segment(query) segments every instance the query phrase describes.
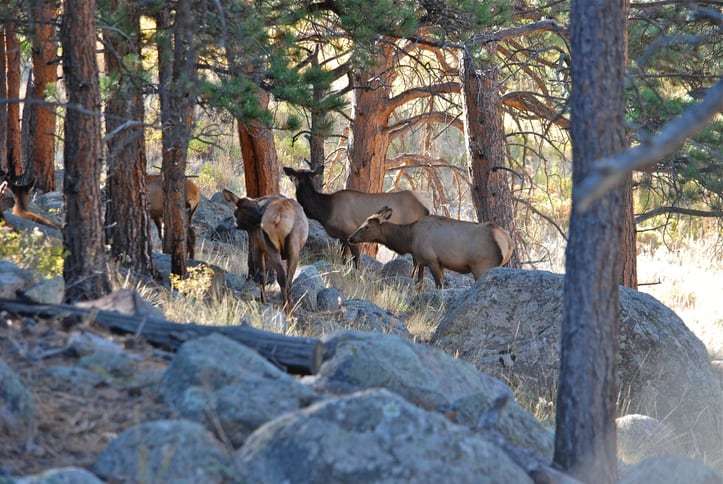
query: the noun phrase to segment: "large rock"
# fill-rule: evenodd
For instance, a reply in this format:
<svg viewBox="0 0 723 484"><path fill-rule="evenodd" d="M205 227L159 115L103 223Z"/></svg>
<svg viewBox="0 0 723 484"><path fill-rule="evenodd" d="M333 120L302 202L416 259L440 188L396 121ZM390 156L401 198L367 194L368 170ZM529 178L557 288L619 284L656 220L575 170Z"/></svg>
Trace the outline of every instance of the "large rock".
<svg viewBox="0 0 723 484"><path fill-rule="evenodd" d="M723 477L719 473L697 461L681 457L658 457L645 460L625 472L619 484L723 484Z"/></svg>
<svg viewBox="0 0 723 484"><path fill-rule="evenodd" d="M213 238L216 227L229 217L233 218L234 212L233 206L224 202L213 201L207 198L202 196L193 218L193 225L196 230L196 234L197 238Z"/></svg>
<svg viewBox="0 0 723 484"><path fill-rule="evenodd" d="M317 294L325 287L324 282L317 268L313 265L306 265L298 268L295 275L290 276L293 280L290 291L290 297L294 304L300 303L305 309L313 311L317 310Z"/></svg>
<svg viewBox="0 0 723 484"><path fill-rule="evenodd" d="M563 277L549 272L496 269L485 274L473 287L451 302L432 339L435 345L474 364L483 371L499 375L517 384L532 401L555 391L559 362L559 339L562 314ZM673 428L680 443L694 454L696 448L713 455L720 454L723 445L721 428L723 397L720 384L713 372L704 346L671 310L647 294L620 288L620 348L616 363L618 371L620 393L629 412L662 418Z"/></svg>
<svg viewBox="0 0 723 484"><path fill-rule="evenodd" d="M625 464L635 464L650 457L675 454L677 450L674 433L668 426L653 418L644 415L630 414L616 419L618 458Z"/></svg>
<svg viewBox="0 0 723 484"><path fill-rule="evenodd" d="M116 482L195 483L224 483L229 477L229 457L225 450L206 429L196 423L182 420L161 420L140 424L125 431L107 445L98 457L92 470L103 479Z"/></svg>
<svg viewBox="0 0 723 484"><path fill-rule="evenodd" d="M216 432L219 424L224 434L235 446L240 445L253 430L280 414L306 406L316 398L313 391L271 364L254 351L225 337L216 334L189 341L182 346L164 375L160 388L161 393L168 404L185 418L200 422Z"/></svg>
<svg viewBox="0 0 723 484"><path fill-rule="evenodd" d="M52 469L35 475L23 477L12 481L15 484L102 484L101 480L91 473L84 469L75 467L67 467L65 468Z"/></svg>
<svg viewBox="0 0 723 484"><path fill-rule="evenodd" d="M6 260L0 260L0 298L7 298L12 299L16 298L16 291L25 289L32 284L33 278L32 273L19 267L15 264Z"/></svg>
<svg viewBox="0 0 723 484"><path fill-rule="evenodd" d="M309 231L306 243L302 250L302 257L314 259L327 253L332 250L336 250L339 246L339 242L335 239L329 236L321 224L315 220L309 219Z"/></svg>
<svg viewBox="0 0 723 484"><path fill-rule="evenodd" d="M343 313L343 318L348 327L363 331L371 331L394 334L409 337L410 335L403 321L390 312L366 300L352 298L354 299L348 299L342 303Z"/></svg>
<svg viewBox="0 0 723 484"><path fill-rule="evenodd" d="M482 415L489 411L499 398L509 398L508 402L495 423L496 429L513 445L531 450L544 457L552 457L553 436L531 415L522 409L514 400L508 387L500 381L481 373L472 365L433 348L413 343L400 337L373 333L345 332L324 339L327 350L326 359L317 375L305 378L307 382L320 391L342 394L369 388L385 388L428 410L435 410L470 428L477 428Z"/></svg>
<svg viewBox="0 0 723 484"><path fill-rule="evenodd" d="M419 409L398 396L383 390L374 390L322 402L302 411L285 415L260 428L234 456L240 482L269 483L289 482L298 483L325 483L329 482L366 483L445 482L464 483L523 483L532 482L524 471L512 462L502 450L465 428L452 423L440 415Z"/></svg>
<svg viewBox="0 0 723 484"><path fill-rule="evenodd" d="M35 407L32 395L15 372L0 359L0 436L7 435L21 439L26 439L33 435L35 427Z"/></svg>
<svg viewBox="0 0 723 484"><path fill-rule="evenodd" d="M317 293L317 310L322 311L335 311L340 309L343 300L343 296L339 290L335 288L324 288Z"/></svg>

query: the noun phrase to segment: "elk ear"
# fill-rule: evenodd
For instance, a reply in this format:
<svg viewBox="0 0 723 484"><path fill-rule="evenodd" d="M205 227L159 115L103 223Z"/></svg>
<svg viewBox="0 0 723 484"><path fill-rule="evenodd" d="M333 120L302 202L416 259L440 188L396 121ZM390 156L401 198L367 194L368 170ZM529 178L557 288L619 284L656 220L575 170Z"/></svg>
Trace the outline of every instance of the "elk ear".
<svg viewBox="0 0 723 484"><path fill-rule="evenodd" d="M297 172L293 168L287 167L283 167L283 170L286 175L292 178L296 177L297 176Z"/></svg>
<svg viewBox="0 0 723 484"><path fill-rule="evenodd" d="M391 218L393 211L390 207L386 206L376 213L379 215L380 219L387 220Z"/></svg>
<svg viewBox="0 0 723 484"><path fill-rule="evenodd" d="M223 196L226 201L235 205L237 205L240 199L232 192L224 188L223 192Z"/></svg>

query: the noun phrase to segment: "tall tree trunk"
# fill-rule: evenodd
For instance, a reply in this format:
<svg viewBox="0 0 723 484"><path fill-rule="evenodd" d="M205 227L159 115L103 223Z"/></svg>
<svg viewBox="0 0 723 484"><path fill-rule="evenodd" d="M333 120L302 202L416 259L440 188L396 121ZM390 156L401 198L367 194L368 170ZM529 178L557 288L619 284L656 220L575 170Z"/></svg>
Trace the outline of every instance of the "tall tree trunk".
<svg viewBox="0 0 723 484"><path fill-rule="evenodd" d="M637 277L637 266L636 225L634 219L634 210L632 184L632 176L630 173L626 178L623 188L624 192L623 207L623 230L619 252L621 273L620 284L628 288L637 289L638 282Z"/></svg>
<svg viewBox="0 0 723 484"><path fill-rule="evenodd" d="M103 35L106 43L105 56L106 71L116 82L111 88L106 104L107 172L108 199L106 209L106 219L112 256L138 273L152 274L151 243L145 179L143 80L141 63L135 56L140 56L140 11L135 0L111 0L109 6L118 22Z"/></svg>
<svg viewBox="0 0 723 484"><path fill-rule="evenodd" d="M69 104L65 117L64 134L64 154L65 170L64 189L66 213L66 223L63 232L66 254L64 262L65 298L69 301L97 298L110 292L104 248L100 190L101 153L100 144L100 118L94 113L99 113L101 106L96 55L96 43L95 0L65 0L61 39L63 50L63 73Z"/></svg>
<svg viewBox="0 0 723 484"><path fill-rule="evenodd" d="M561 363L557 402L556 435L554 461L562 468L584 482L612 483L617 481L617 467L615 417L617 391L615 379L615 358L618 348L618 286L620 266L619 250L624 217L623 209L624 187L609 193L585 213L579 213L574 200L566 256L566 267L561 345ZM597 159L618 153L625 147L624 108L625 33L627 9L624 0L573 0L570 23L572 54L571 130L573 146L573 201L579 185Z"/></svg>
<svg viewBox="0 0 723 484"><path fill-rule="evenodd" d="M237 127L244 167L245 181L247 196L254 198L279 193L280 170L275 147L275 143L272 130L261 121L255 120L244 122L237 119ZM267 109L270 99L269 94L259 89L259 106Z"/></svg>
<svg viewBox="0 0 723 484"><path fill-rule="evenodd" d="M3 103L0 107L0 171L9 172L7 156L8 154L7 147L8 112L8 104ZM0 26L0 58L0 98L7 99L8 95L6 69L5 30L4 26Z"/></svg>
<svg viewBox="0 0 723 484"><path fill-rule="evenodd" d="M57 44L53 23L57 15L57 9L53 0L30 0L30 6L33 76L33 84L29 97L37 101L45 100L46 89L53 87L57 80ZM29 149L28 158L35 180L35 189L44 192L55 191L55 172L54 168L56 117L55 107L43 105L37 102L29 105L30 112L29 127Z"/></svg>
<svg viewBox="0 0 723 484"><path fill-rule="evenodd" d="M164 223L164 247L171 256L172 273L182 276L186 276L189 214L185 185L186 179L185 174L189 143L192 132L193 114L195 104L197 87L196 72L197 48L194 44L195 16L200 13L194 10L194 4L200 4L204 1L179 0L175 13L173 68L169 105L169 115L164 124L163 134L169 136L169 144L164 143L164 151L168 150L163 157Z"/></svg>
<svg viewBox="0 0 723 484"><path fill-rule="evenodd" d="M33 175L33 167L29 158L31 147L30 131L32 120L32 102L25 102L22 104L21 125L21 141L22 165L24 168L24 179L32 179ZM33 75L33 70L29 68L25 85L25 91L22 95L25 99L32 95Z"/></svg>
<svg viewBox="0 0 723 484"><path fill-rule="evenodd" d="M324 144L325 135L328 121L325 113L320 110L319 106L323 100L325 91L322 85L317 82L312 88L313 101L314 105L311 112L309 143L310 147L310 154L309 163L312 171L319 170L317 175L313 179L313 183L317 191L322 191L324 176L324 163L325 159ZM318 46L312 61L312 69L318 69L319 65L319 61L318 57L319 51Z"/></svg>
<svg viewBox="0 0 723 484"><path fill-rule="evenodd" d="M17 102L8 103L7 110L7 154L8 172L16 177L20 177L24 172L24 168L22 164L22 148L20 118L20 104ZM6 60L7 70L7 97L10 99L19 99L20 95L21 69L20 48L17 37L15 24L12 22L7 22L5 26Z"/></svg>
<svg viewBox="0 0 723 484"><path fill-rule="evenodd" d="M472 197L479 222L493 222L507 230L518 247L518 238L512 208L511 180L508 172L503 169L506 165L505 152L505 138L499 90L498 67L492 62L486 63L481 70L477 70L469 53L465 52L461 64L461 77L463 84L464 123L470 175L472 182ZM508 265L512 267L520 267L516 249ZM494 46L488 46L490 57L494 56Z"/></svg>
<svg viewBox="0 0 723 484"><path fill-rule="evenodd" d="M158 85L161 123L163 127L168 126L170 122L170 88L172 80L173 70L173 50L172 35L169 10L161 7L155 17L156 23L156 30L155 39L158 58ZM171 152L170 147L170 136L162 135L162 150L163 164L171 163L167 159Z"/></svg>
<svg viewBox="0 0 723 484"><path fill-rule="evenodd" d="M379 193L384 191L384 181L386 156L390 141L389 136L385 130L390 114L387 107L391 86L384 75L390 62L384 55L378 55L379 64L371 68L358 71L352 74L353 89L353 104L352 139L351 148L349 156L350 164L350 171L346 184L346 188L372 193Z"/></svg>

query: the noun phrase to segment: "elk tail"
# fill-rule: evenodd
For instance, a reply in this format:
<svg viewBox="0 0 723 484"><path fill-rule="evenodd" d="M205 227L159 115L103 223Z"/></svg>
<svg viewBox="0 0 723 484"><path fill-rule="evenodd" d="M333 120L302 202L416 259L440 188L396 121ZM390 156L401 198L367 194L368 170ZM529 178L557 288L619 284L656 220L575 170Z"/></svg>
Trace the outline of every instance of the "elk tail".
<svg viewBox="0 0 723 484"><path fill-rule="evenodd" d="M284 242L291 232L294 222L294 212L285 199L277 202L273 202L267 206L261 221L261 227L268 239L278 252L282 253Z"/></svg>
<svg viewBox="0 0 723 484"><path fill-rule="evenodd" d="M502 256L502 260L499 266L503 266L507 264L511 258L513 251L513 242L508 232L502 228L494 224L490 224L493 238L499 249Z"/></svg>

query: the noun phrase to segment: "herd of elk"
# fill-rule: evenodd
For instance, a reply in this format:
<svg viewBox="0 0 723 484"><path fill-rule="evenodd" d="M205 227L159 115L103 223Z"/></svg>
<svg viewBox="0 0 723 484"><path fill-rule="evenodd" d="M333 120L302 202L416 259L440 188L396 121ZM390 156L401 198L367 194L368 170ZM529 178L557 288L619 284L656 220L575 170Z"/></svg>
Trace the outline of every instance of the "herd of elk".
<svg viewBox="0 0 723 484"><path fill-rule="evenodd" d="M477 223L461 221L445 217L429 215L409 224L397 224L392 222L393 209L386 207L370 217L349 237L351 243L372 242L381 243L400 254L411 254L416 264L420 265L417 271L417 282L422 283L424 267L429 267L434 277L437 288L442 288L444 269L449 269L463 274L471 272L476 280L490 268L507 264L512 254L513 243L510 235L503 229L492 223Z"/></svg>
<svg viewBox="0 0 723 484"><path fill-rule="evenodd" d="M291 302L289 297L290 285L298 265L301 250L308 238L308 221L301 206L298 202L280 195L276 195L258 198L240 198L227 189L223 193L225 200L235 205L235 216L238 228L249 233L249 249L256 252L253 258L259 262L261 297L262 302L266 303L265 290L265 280L267 264L276 272L278 284L281 290L284 306L287 311L291 311ZM286 267L282 264L285 259Z"/></svg>

